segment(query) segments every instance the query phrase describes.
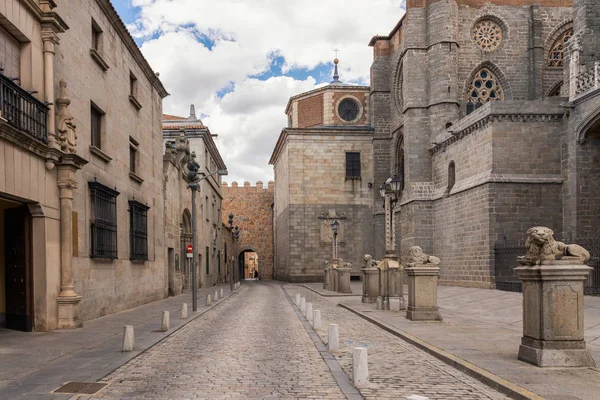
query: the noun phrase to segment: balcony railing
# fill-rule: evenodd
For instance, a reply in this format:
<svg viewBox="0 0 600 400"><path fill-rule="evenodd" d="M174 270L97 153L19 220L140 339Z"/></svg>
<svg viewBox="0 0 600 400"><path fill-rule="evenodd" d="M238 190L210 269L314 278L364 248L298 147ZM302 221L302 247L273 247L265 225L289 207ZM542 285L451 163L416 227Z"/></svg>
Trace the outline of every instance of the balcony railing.
<svg viewBox="0 0 600 400"><path fill-rule="evenodd" d="M596 89L600 87L600 62L595 62L594 67L582 73L576 77L576 84L575 95L578 96L592 89Z"/></svg>
<svg viewBox="0 0 600 400"><path fill-rule="evenodd" d="M47 117L49 109L46 105L35 98L25 90L13 82L13 80L0 73L0 105L1 117L5 119L9 124L46 144L48 140L48 127Z"/></svg>

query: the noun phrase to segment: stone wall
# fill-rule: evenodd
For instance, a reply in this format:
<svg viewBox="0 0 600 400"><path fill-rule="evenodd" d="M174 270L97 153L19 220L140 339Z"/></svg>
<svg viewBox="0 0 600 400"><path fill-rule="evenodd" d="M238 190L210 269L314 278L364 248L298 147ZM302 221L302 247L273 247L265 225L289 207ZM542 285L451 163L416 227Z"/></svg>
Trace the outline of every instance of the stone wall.
<svg viewBox="0 0 600 400"><path fill-rule="evenodd" d="M274 182L269 182L265 189L262 182L257 182L255 186L251 186L250 182L246 182L240 187L236 181L229 185L224 182L222 187L223 193L223 222L227 223L228 215L233 213L234 217L233 223L240 228L240 237L237 245L236 263L238 255L245 250L251 250L257 252L259 262L258 269L262 279L273 279L274 275L273 264L273 226Z"/></svg>

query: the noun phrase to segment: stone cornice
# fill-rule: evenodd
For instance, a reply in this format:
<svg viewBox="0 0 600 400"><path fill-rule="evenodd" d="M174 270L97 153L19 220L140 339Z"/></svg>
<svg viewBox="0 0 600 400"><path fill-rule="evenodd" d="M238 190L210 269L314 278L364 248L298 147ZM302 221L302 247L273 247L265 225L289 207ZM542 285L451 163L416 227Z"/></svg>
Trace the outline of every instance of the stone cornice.
<svg viewBox="0 0 600 400"><path fill-rule="evenodd" d="M287 141L288 134L287 129L283 129L279 137L268 164L274 166L282 150L284 145Z"/></svg>
<svg viewBox="0 0 600 400"><path fill-rule="evenodd" d="M210 131L208 127L206 127L199 129L185 129L185 125L182 125L180 129L176 130L168 129L163 129L163 138L177 139L183 131L188 139L193 138L202 138L218 169L227 169L227 168L213 139Z"/></svg>
<svg viewBox="0 0 600 400"><path fill-rule="evenodd" d="M43 159L52 164L56 163L64 153L58 149L52 148L15 128L0 118L0 138L9 142L18 147Z"/></svg>
<svg viewBox="0 0 600 400"><path fill-rule="evenodd" d="M558 122L564 114L564 109L561 108L559 104L546 104L545 107L540 107L540 111L533 111L529 112L527 109L535 109L538 107L528 107L529 104L534 105L539 105L543 103L525 101L527 102L489 102L480 108L456 123L450 131L452 136L439 143L435 143L430 150L431 155L447 149L447 147L468 135L484 128L494 122Z"/></svg>
<svg viewBox="0 0 600 400"><path fill-rule="evenodd" d="M371 88L368 86L362 86L345 84L339 85L330 84L326 86L321 87L290 97L286 106L284 113L287 115L291 106L294 101L313 96L325 91L340 92L349 92L364 91L368 92Z"/></svg>
<svg viewBox="0 0 600 400"><path fill-rule="evenodd" d="M63 19L56 12L52 11L45 11L40 8L40 6L36 0L22 0L22 2L36 17L41 23L47 25L51 27L55 33L60 33L64 32L70 28ZM55 8L56 4L50 0L49 5L51 8Z"/></svg>

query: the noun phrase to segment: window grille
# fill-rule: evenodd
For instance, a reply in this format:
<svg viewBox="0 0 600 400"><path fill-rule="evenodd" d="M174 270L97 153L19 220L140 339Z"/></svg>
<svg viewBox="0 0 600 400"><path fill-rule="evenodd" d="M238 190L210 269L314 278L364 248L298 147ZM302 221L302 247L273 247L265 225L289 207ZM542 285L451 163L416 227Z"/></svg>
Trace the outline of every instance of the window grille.
<svg viewBox="0 0 600 400"><path fill-rule="evenodd" d="M573 33L573 29L570 29L565 32L554 42L552 47L548 56L548 66L553 67L562 67L564 63L564 53L567 41L572 37Z"/></svg>
<svg viewBox="0 0 600 400"><path fill-rule="evenodd" d="M147 212L149 207L136 201L129 201L130 223L130 260L148 260L147 216Z"/></svg>
<svg viewBox="0 0 600 400"><path fill-rule="evenodd" d="M358 152L346 152L346 177L351 178L361 177L360 153Z"/></svg>
<svg viewBox="0 0 600 400"><path fill-rule="evenodd" d="M502 87L494 73L493 73L487 68L483 68L477 72L470 85L468 93L467 104L467 114L482 106L485 103L491 101L500 101L504 100L504 93Z"/></svg>
<svg viewBox="0 0 600 400"><path fill-rule="evenodd" d="M90 190L91 200L90 241L91 239L90 258L103 258L114 259L118 258L117 231L117 216L116 199L119 194L116 190L111 189L97 182L89 182L88 186Z"/></svg>

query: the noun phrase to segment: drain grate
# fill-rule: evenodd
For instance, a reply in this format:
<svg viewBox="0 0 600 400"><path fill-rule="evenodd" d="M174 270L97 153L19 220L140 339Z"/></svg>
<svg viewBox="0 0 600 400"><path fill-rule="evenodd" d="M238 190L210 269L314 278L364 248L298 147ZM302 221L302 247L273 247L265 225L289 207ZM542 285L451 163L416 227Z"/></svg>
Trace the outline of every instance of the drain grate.
<svg viewBox="0 0 600 400"><path fill-rule="evenodd" d="M68 383L55 390L54 393L62 393L85 394L94 394L96 393L107 385L106 383L101 383L79 382L68 382Z"/></svg>

